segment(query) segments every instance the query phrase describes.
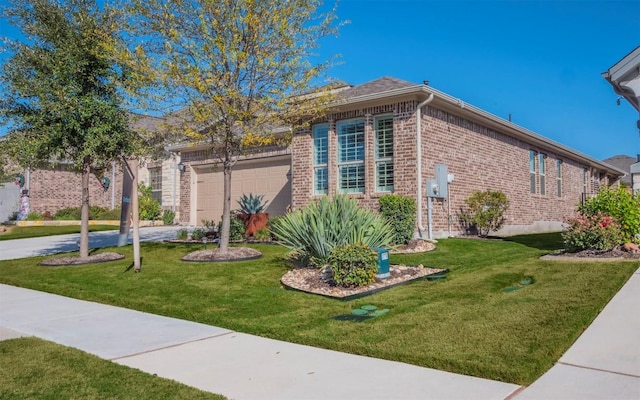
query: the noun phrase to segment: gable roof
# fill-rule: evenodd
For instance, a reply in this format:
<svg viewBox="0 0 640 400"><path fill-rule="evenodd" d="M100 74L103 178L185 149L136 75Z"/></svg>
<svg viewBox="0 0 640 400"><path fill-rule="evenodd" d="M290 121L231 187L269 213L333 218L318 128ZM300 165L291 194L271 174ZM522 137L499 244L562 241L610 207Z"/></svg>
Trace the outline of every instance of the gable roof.
<svg viewBox="0 0 640 400"><path fill-rule="evenodd" d="M341 92L339 98L346 100L363 96L371 95L383 92L415 86L413 83L392 77L383 77L360 85L354 86Z"/></svg>

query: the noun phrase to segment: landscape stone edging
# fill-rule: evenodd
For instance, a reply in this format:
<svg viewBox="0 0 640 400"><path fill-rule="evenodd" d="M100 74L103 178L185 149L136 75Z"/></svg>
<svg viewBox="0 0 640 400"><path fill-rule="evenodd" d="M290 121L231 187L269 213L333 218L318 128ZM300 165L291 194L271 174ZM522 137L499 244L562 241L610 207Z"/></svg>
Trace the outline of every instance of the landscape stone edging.
<svg viewBox="0 0 640 400"><path fill-rule="evenodd" d="M77 226L81 225L81 220L57 220L49 221L39 220L37 221L16 221L15 226L25 227L32 226ZM108 225L119 226L121 221L117 220L89 220L89 225ZM153 221L146 220L138 222L140 227L158 226L164 226L164 223L161 221Z"/></svg>

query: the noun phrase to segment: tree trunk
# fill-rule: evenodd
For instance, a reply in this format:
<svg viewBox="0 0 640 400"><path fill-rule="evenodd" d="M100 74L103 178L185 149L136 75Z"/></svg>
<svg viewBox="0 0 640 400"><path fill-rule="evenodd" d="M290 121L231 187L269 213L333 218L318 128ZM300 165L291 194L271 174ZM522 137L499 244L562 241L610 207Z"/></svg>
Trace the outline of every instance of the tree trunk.
<svg viewBox="0 0 640 400"><path fill-rule="evenodd" d="M89 180L91 172L90 171L91 158L86 155L83 161L81 184L82 193L81 198L81 223L80 246L80 258L87 258L89 255Z"/></svg>
<svg viewBox="0 0 640 400"><path fill-rule="evenodd" d="M225 252L228 251L229 245L230 224L231 190L231 163L227 161L223 163L224 167L223 171L224 175L223 196L223 207L222 226L220 234L220 238L219 247L221 252Z"/></svg>
<svg viewBox="0 0 640 400"><path fill-rule="evenodd" d="M138 185L138 175L139 171L138 166L138 160L135 159L130 162L133 178L132 183L133 189L131 195L131 204L133 231L133 246L134 268L134 272L140 272L141 268L140 246L139 225L139 218Z"/></svg>

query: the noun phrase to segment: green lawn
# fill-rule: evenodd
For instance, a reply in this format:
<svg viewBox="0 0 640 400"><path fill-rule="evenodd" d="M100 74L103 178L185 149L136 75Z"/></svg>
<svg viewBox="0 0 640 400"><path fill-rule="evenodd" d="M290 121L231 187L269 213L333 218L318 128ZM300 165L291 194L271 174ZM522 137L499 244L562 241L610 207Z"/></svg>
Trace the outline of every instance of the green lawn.
<svg viewBox="0 0 640 400"><path fill-rule="evenodd" d="M131 247L104 250L123 252L127 257L123 261L77 267L44 268L37 265L41 258L35 258L0 262L0 282L205 323L243 332L303 344L386 359L524 385L531 383L554 364L638 267L637 262L589 263L571 263L539 260L539 256L561 245L559 233L513 237L508 240L447 239L439 241L436 251L421 255L391 256L391 263L406 263L448 268L452 271L446 281L421 281L387 290L365 298L345 302L283 289L279 281L287 268L282 258L286 249L272 245L252 245L264 253L263 259L237 263L189 263L180 261L181 256L202 246L142 243L142 273L136 274L127 269L131 263ZM386 315L363 322L341 321L332 318L366 304L391 309ZM519 282L525 276L533 276L536 283L506 294L503 289Z"/></svg>
<svg viewBox="0 0 640 400"><path fill-rule="evenodd" d="M84 352L35 338L21 338L0 342L0 356L2 363L0 370L0 398L7 400L12 399L146 399L226 399L222 396L201 391L174 381L157 377L131 368L110 362Z"/></svg>
<svg viewBox="0 0 640 400"><path fill-rule="evenodd" d="M69 226L27 226L23 227L15 226L8 226L8 231L0 233L0 240L8 240L28 238L77 233L80 233L80 225L71 225ZM119 229L119 226L105 225L89 225L89 231L93 232Z"/></svg>

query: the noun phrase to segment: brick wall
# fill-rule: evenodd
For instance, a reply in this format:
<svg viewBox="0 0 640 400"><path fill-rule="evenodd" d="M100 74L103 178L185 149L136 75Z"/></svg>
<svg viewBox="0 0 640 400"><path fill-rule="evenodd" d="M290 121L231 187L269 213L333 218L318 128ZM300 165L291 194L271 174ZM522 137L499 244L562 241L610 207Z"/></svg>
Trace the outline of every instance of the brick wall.
<svg viewBox="0 0 640 400"><path fill-rule="evenodd" d="M335 113L329 115L329 127L328 144L329 158L328 163L329 195L334 196L337 191L337 178L338 174L336 122L349 119L360 118L365 121L365 193L352 195L360 205L374 209L378 209L378 198L386 193L375 193L375 166L373 161L374 147L374 116L393 115L394 121L394 150L397 155L394 158L395 180L394 184L395 192L415 197L416 164L415 115L415 102L408 101ZM297 131L292 140L292 163L293 167L292 188L292 208L298 208L308 203L310 199L318 198L313 193L313 152L312 133L311 129ZM404 179L397 179L400 175Z"/></svg>
<svg viewBox="0 0 640 400"><path fill-rule="evenodd" d="M58 209L81 206L81 174L71 170L65 165L59 165L55 167L44 167L31 171L29 180L30 186L30 211L43 214L48 211L52 216ZM109 189L105 192L96 176L92 174L89 181L90 189L90 206L98 206L110 209L112 204L112 190L115 190L115 207L120 205L122 194L122 175L119 164L116 164L116 180L112 179L111 169L106 170L104 175L111 180Z"/></svg>
<svg viewBox="0 0 640 400"><path fill-rule="evenodd" d="M583 166L579 162L504 134L435 107L427 106L422 109L422 189L424 194L424 181L435 176L435 164L444 163L455 177L450 187L449 203L442 199L434 199L432 213L434 238L463 232L456 215L474 190L500 190L506 194L511 204L506 216L506 228L503 233L531 232L558 229L566 218L574 213L583 191ZM378 209L378 198L384 193L375 193L374 172L374 134L372 122L377 115L392 114L394 119L394 192L417 198L416 101L405 101L374 107L356 109L329 115L329 195L335 195L337 185L337 155L336 122L353 118L365 119L365 194L352 195L359 203L372 209ZM313 146L311 129L296 132L292 142L293 173L292 184L292 208L299 208L313 199ZM537 194L530 193L529 150L546 154L545 196L539 193L540 176L536 174ZM599 183L607 183L606 175L588 170L588 193ZM562 196L557 196L556 159L562 160ZM425 194L422 206L423 213L422 226L427 227L427 199Z"/></svg>
<svg viewBox="0 0 640 400"><path fill-rule="evenodd" d="M545 226L555 227L574 213L583 191L583 165L573 160L559 156L548 149L537 147L447 112L429 106L423 114L423 176L433 177L436 163L447 164L449 172L456 177L449 187L449 205L443 200L434 200L433 215L433 230L441 236L449 229L448 221L451 217L451 229L455 234L463 230L456 215L464 205L464 200L470 196L474 190L499 190L505 193L511 204L506 214L506 223L514 231L544 230ZM536 174L536 194L531 193L530 181L529 154L530 150L545 154L545 195L540 194L540 173ZM556 160L562 160L562 195L558 198ZM540 170L539 160L536 156L536 171ZM427 208L425 198L423 207ZM422 220L426 227L428 221Z"/></svg>

